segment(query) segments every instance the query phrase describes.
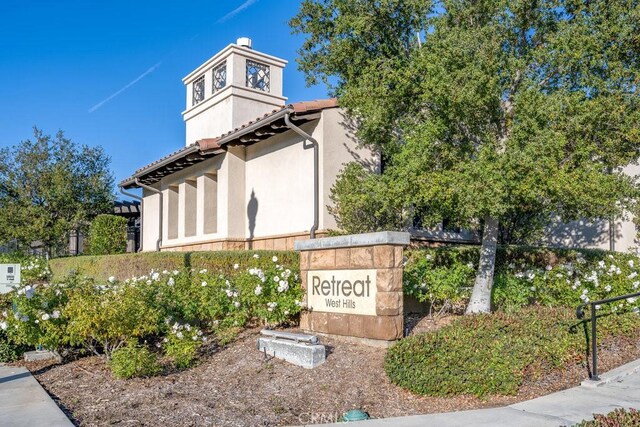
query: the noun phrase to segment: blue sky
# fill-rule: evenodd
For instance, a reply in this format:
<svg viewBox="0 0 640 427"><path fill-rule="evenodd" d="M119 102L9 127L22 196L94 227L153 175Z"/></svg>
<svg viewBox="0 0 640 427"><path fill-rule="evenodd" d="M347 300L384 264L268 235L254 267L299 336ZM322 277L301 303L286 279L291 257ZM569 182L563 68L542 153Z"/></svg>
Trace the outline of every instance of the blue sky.
<svg viewBox="0 0 640 427"><path fill-rule="evenodd" d="M254 49L289 60L284 76L284 94L291 102L327 97L326 89L322 87L307 88L295 61L302 37L292 35L287 21L298 11L300 0L146 1L40 1L0 0L0 147L11 146L31 137L33 125L51 134L60 130L77 143L103 146L111 159L116 183L130 175L134 170L184 146L184 124L181 114L185 107L185 89L180 79L228 44L243 36L252 38Z"/></svg>

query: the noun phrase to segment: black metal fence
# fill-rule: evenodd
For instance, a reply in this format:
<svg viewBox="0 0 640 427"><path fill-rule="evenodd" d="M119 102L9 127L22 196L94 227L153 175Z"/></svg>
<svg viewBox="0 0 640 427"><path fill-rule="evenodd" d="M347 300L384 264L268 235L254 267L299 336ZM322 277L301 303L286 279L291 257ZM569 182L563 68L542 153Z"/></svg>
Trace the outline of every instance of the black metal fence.
<svg viewBox="0 0 640 427"><path fill-rule="evenodd" d="M578 319L583 320L585 315L584 310L585 306L590 306L591 318L590 320L591 324L591 345L592 367L590 379L595 381L599 380L597 368L597 313L596 315L597 306L631 298L640 297L640 292L637 293L629 294L590 302L579 305L576 309L576 315Z"/></svg>

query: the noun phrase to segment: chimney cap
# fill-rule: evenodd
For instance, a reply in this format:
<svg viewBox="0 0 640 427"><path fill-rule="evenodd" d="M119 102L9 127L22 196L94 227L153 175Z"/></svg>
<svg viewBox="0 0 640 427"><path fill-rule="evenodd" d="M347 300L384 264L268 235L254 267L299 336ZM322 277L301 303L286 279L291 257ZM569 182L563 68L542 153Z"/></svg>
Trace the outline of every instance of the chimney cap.
<svg viewBox="0 0 640 427"><path fill-rule="evenodd" d="M236 44L240 46L246 47L250 49L252 48L252 41L250 38L246 37L241 37L237 39L237 43Z"/></svg>

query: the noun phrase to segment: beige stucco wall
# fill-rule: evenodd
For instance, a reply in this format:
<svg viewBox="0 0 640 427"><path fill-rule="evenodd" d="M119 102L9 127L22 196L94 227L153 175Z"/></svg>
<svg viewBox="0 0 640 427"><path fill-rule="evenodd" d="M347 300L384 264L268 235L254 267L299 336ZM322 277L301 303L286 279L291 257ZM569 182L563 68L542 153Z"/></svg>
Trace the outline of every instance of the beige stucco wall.
<svg viewBox="0 0 640 427"><path fill-rule="evenodd" d="M359 147L352 130L353 128L341 109L336 108L323 111L321 120L322 138L320 163L321 179L321 204L320 229L338 229L334 216L329 213L327 207L333 204L330 199L330 191L339 173L347 163L356 161L367 167L373 172L380 173L380 159L379 155L364 147Z"/></svg>
<svg viewBox="0 0 640 427"><path fill-rule="evenodd" d="M142 251L156 251L156 245L159 235L159 200L160 198L158 194L154 194L147 190L143 190L143 195L142 230L141 241L141 247Z"/></svg>
<svg viewBox="0 0 640 427"><path fill-rule="evenodd" d="M611 247L611 238L613 238L613 246L616 251L627 252L640 246L636 240L636 228L631 214L627 212L622 217L613 221L613 232L611 232L611 223L607 220L594 220L590 221L584 220L576 221L564 224L559 222L549 227L541 244L560 247L604 249L608 251ZM640 166L635 163L624 168L624 172L633 177L640 177Z"/></svg>
<svg viewBox="0 0 640 427"><path fill-rule="evenodd" d="M247 222L244 238L283 234L301 231L309 231L313 221L313 151L303 149L302 137L289 131L247 148L247 160L245 198L246 203L243 212L246 216L250 215L252 220ZM303 129L319 139L321 128L317 123L304 125ZM248 226L255 224L254 231Z"/></svg>
<svg viewBox="0 0 640 427"><path fill-rule="evenodd" d="M222 239L238 239L261 238L309 232L313 222L313 149L303 149L303 138L293 131L288 131L250 146L229 147L227 152L163 178L158 187L163 191L163 247L197 244ZM358 161L372 164L374 168L379 168L379 158L366 149L357 148L355 140L349 133L344 125L340 110L330 109L323 111L319 119L302 125L302 129L313 136L320 144L320 230L336 228L334 219L328 211L330 189L337 175L347 162ZM158 196L145 193L145 222L143 226L143 251L154 251L157 237ZM178 216L177 238L170 238L169 232L171 204L169 193L176 185L179 190L177 201ZM204 176L215 177L216 199L214 206L205 200ZM204 229L206 215L215 215L217 220L214 233L206 233ZM196 220L194 236L189 231L194 227L186 222ZM195 194L197 200L195 206L187 201Z"/></svg>

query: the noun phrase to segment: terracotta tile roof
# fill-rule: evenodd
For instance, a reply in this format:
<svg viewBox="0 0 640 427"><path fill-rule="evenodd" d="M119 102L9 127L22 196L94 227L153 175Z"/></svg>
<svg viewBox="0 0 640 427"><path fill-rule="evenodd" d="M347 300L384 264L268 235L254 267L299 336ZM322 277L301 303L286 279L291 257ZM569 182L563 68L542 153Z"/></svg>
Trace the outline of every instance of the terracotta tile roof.
<svg viewBox="0 0 640 427"><path fill-rule="evenodd" d="M180 154L182 152L188 151L188 149L195 147L195 144L191 144L191 145L184 147L169 154L149 164L138 169L134 172L134 175L137 175L138 173L150 168L155 165L161 163L166 160L170 158Z"/></svg>
<svg viewBox="0 0 640 427"><path fill-rule="evenodd" d="M218 144L219 138L205 138L207 139L202 139L197 141L196 143L200 149L204 151L213 150L220 148L222 147Z"/></svg>
<svg viewBox="0 0 640 427"><path fill-rule="evenodd" d="M306 113L324 110L325 109L338 107L337 98L331 98L329 99L318 100L310 101L306 101L290 104L289 107L293 109L294 113Z"/></svg>
<svg viewBox="0 0 640 427"><path fill-rule="evenodd" d="M278 109L274 109L270 112L265 114L234 129L219 136L217 140L224 138L242 130L243 129L260 121L266 119L279 112L288 109L294 114L311 113L320 111L324 109L339 107L336 98L327 99L308 101L303 101L286 105Z"/></svg>
<svg viewBox="0 0 640 427"><path fill-rule="evenodd" d="M212 150L221 149L223 144L219 144L223 140L228 141L234 134L240 133L246 128L257 124L262 121L267 121L275 116L280 116L283 111L288 110L293 116L300 115L311 114L326 109L338 107L338 103L336 98L316 100L292 103L271 111L261 116L215 138L204 138L171 153L143 167L136 170L132 176L124 180L120 184L128 188L132 186L132 182L137 178L141 178L145 172L149 173L155 170L157 166L168 161L173 158L178 159L189 154L199 152L206 152L211 153Z"/></svg>

